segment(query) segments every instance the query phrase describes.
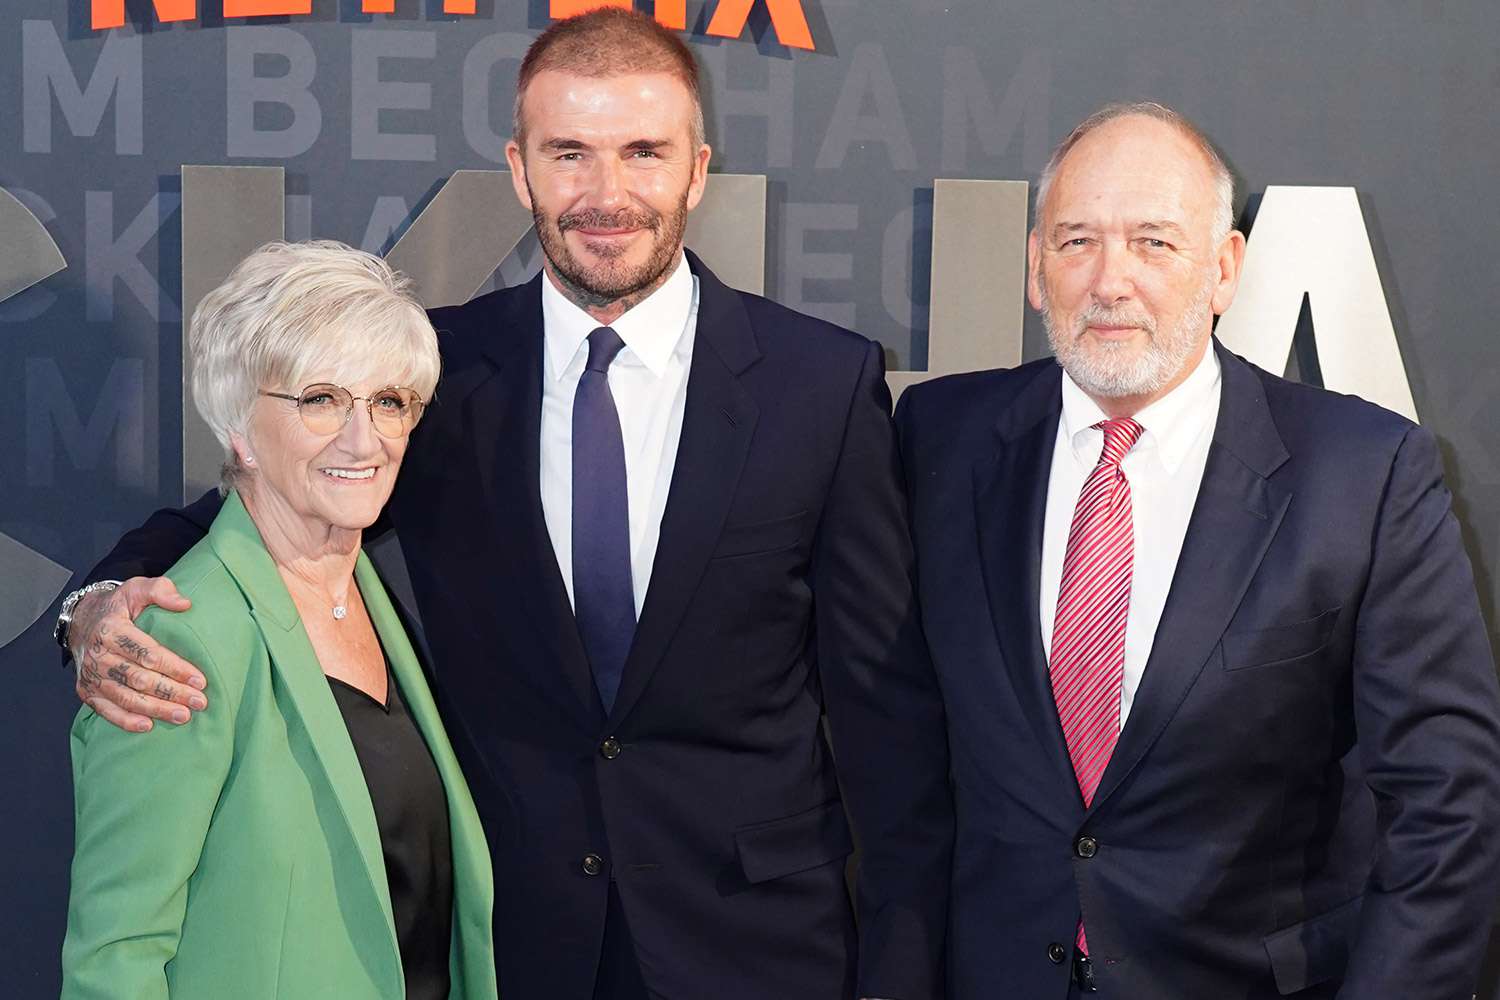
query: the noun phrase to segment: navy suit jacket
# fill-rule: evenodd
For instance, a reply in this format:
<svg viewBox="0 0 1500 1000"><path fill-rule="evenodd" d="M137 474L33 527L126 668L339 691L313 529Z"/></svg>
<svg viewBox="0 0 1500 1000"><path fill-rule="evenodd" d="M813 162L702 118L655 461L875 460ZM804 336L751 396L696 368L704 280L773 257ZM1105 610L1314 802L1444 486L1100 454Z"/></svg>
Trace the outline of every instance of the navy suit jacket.
<svg viewBox="0 0 1500 1000"><path fill-rule="evenodd" d="M1500 855L1500 701L1490 649L1432 435L1401 417L1360 400L1285 381L1253 367L1215 344L1223 374L1221 406L1199 494L1143 679L1091 809L1084 808L1067 754L1040 639L1038 586L1046 494L1061 405L1061 369L1050 359L1011 370L953 376L908 389L896 414L908 482L925 629L949 715L958 823L952 901L950 990L955 1000L1067 997L1071 941L1082 914L1103 995L1120 1000L1256 1000L1280 996L1453 1000L1470 995L1493 908Z"/></svg>
<svg viewBox="0 0 1500 1000"><path fill-rule="evenodd" d="M952 819L941 701L917 624L904 500L880 347L854 334L724 286L690 253L701 294L681 438L647 597L613 711L603 712L544 523L538 484L543 343L540 280L431 313L445 357L442 383L410 446L387 516L396 533L367 532L367 548L426 654L435 693L485 825L494 860L499 987L508 1000L588 1000L592 992L611 879L616 883L647 987L665 997L834 1000L860 994L911 1000L941 996ZM93 576L159 572L215 505L209 497L188 512L161 513L124 540ZM852 841L846 807L861 841L859 956L844 870ZM584 869L588 854L604 859L598 875Z"/></svg>

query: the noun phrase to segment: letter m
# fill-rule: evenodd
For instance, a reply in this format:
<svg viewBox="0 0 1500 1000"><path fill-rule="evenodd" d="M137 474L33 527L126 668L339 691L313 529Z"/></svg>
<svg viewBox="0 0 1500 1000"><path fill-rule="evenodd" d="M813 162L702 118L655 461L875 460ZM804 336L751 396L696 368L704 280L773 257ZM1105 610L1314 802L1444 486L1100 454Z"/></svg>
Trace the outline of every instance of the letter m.
<svg viewBox="0 0 1500 1000"><path fill-rule="evenodd" d="M55 26L50 21L28 20L23 22L23 149L29 153L52 153L53 96L74 136L96 136L112 97L115 104L115 142L118 155L143 153L143 92L142 39L118 35L107 36L87 86L81 86L68 59Z"/></svg>
<svg viewBox="0 0 1500 1000"><path fill-rule="evenodd" d="M28 486L52 486L56 482L56 447L60 441L74 467L81 472L95 472L103 462L112 438L114 443L115 474L120 485L140 489L148 488L148 475L154 480L156 473L146 467L146 428L144 363L138 358L115 359L99 392L96 404L85 421L53 358L29 358L26 363L26 469Z"/></svg>

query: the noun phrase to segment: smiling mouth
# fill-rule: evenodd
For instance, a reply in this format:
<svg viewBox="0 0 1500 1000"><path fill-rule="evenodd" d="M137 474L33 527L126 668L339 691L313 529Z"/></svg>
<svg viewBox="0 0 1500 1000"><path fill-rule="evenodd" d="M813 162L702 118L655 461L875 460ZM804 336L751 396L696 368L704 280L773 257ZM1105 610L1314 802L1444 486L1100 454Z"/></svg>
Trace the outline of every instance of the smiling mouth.
<svg viewBox="0 0 1500 1000"><path fill-rule="evenodd" d="M1121 342L1132 338L1145 328L1138 325L1102 325L1090 324L1085 327L1085 332L1105 342Z"/></svg>
<svg viewBox="0 0 1500 1000"><path fill-rule="evenodd" d="M588 209L563 214L556 220L557 227L562 233L575 232L585 238L614 238L632 235L641 231L655 228L660 219L647 212L625 208L611 212Z"/></svg>
<svg viewBox="0 0 1500 1000"><path fill-rule="evenodd" d="M374 478L377 470L375 467L360 469L332 468L325 468L318 470L330 478L347 481L367 481Z"/></svg>
<svg viewBox="0 0 1500 1000"><path fill-rule="evenodd" d="M627 228L597 229L578 228L574 231L586 239L615 238L633 235L641 230L635 228Z"/></svg>

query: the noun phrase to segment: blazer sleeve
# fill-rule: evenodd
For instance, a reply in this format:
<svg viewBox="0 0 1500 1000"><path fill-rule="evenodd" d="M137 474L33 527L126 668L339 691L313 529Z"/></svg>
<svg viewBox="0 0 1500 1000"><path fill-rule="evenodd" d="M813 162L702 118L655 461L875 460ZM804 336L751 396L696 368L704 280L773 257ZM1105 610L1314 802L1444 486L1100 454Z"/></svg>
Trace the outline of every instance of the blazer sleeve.
<svg viewBox="0 0 1500 1000"><path fill-rule="evenodd" d="M124 535L109 553L82 578L85 583L103 579L127 579L134 576L161 576L196 543L204 537L224 502L216 491L209 491L189 506L181 508L164 508L153 513L143 524Z"/></svg>
<svg viewBox="0 0 1500 1000"><path fill-rule="evenodd" d="M169 997L166 967L176 954L186 907L189 878L197 868L209 825L230 767L233 752L236 704L208 647L181 617L147 610L141 622L156 639L202 668L217 696L212 707L185 726L158 725L145 734L123 732L84 707L71 731L75 805L75 842L63 962L63 1000L128 997L138 1000Z"/></svg>
<svg viewBox="0 0 1500 1000"><path fill-rule="evenodd" d="M1493 831L1500 820L1500 690L1471 571L1450 504L1434 439L1424 428L1411 427L1394 456L1374 537L1371 570L1356 621L1352 678L1360 754L1377 809L1379 837L1341 1000L1385 996L1416 1000L1446 1000L1472 992L1497 897L1500 844Z"/></svg>
<svg viewBox="0 0 1500 1000"><path fill-rule="evenodd" d="M919 1000L942 997L953 819L944 708L921 630L914 594L914 559L880 346L869 344L850 405L840 455L816 537L811 570L814 597L817 660L840 783L861 851L857 888L860 932L858 996Z"/></svg>

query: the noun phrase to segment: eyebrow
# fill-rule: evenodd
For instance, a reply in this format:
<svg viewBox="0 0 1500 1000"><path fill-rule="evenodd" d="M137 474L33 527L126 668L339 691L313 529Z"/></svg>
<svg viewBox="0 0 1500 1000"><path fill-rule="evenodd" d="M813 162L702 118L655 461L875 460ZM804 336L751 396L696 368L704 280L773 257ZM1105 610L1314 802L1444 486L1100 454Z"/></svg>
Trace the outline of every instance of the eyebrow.
<svg viewBox="0 0 1500 1000"><path fill-rule="evenodd" d="M1133 228L1139 231L1172 233L1180 235L1185 232L1179 224L1169 220L1146 220L1136 224Z"/></svg>
<svg viewBox="0 0 1500 1000"><path fill-rule="evenodd" d="M1145 220L1131 224L1128 228L1134 231L1141 232L1170 233L1181 236L1186 232L1180 225L1170 220ZM1097 228L1094 224L1079 222L1063 222L1055 224L1048 232L1053 239L1073 234L1092 231Z"/></svg>
<svg viewBox="0 0 1500 1000"><path fill-rule="evenodd" d="M1066 222L1054 224L1049 231L1049 235L1056 237L1062 235L1089 231L1094 227L1089 224L1078 222Z"/></svg>
<svg viewBox="0 0 1500 1000"><path fill-rule="evenodd" d="M540 148L545 151L560 151L585 150L590 147L581 140L559 137L554 137L541 143Z"/></svg>
<svg viewBox="0 0 1500 1000"><path fill-rule="evenodd" d="M539 147L544 151L578 151L591 149L590 144L578 139L562 137L555 137L544 141ZM643 138L630 141L620 148L628 151L643 150L653 151L673 146L671 139L661 138L652 139Z"/></svg>

